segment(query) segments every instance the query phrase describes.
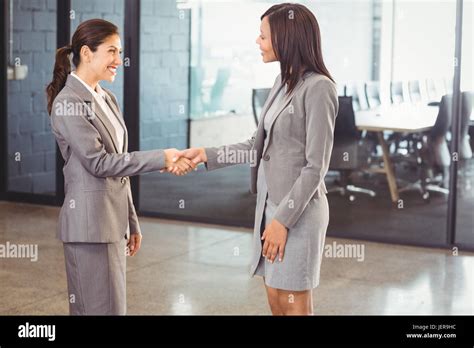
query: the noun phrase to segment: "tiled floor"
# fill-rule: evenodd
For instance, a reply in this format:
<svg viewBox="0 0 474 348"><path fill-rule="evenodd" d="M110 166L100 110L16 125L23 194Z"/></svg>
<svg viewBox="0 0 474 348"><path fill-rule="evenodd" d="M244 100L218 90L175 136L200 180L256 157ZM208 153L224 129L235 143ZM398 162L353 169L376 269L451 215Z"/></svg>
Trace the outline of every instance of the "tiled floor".
<svg viewBox="0 0 474 348"><path fill-rule="evenodd" d="M127 272L128 314L209 314L240 315L269 314L261 278L250 278L247 272L250 253L251 231L242 229L167 221L149 218L140 218L144 236L142 249L138 255L128 259ZM314 292L316 315L339 314L474 314L474 254L460 252L460 256L453 256L449 250L429 249L329 238L325 244L362 244L365 249L363 262L353 258L325 257L322 268L321 284ZM59 208L36 205L0 202L0 244L38 244L38 260L33 262L29 259L0 258L0 314L68 314L64 259L62 245L54 236Z"/></svg>

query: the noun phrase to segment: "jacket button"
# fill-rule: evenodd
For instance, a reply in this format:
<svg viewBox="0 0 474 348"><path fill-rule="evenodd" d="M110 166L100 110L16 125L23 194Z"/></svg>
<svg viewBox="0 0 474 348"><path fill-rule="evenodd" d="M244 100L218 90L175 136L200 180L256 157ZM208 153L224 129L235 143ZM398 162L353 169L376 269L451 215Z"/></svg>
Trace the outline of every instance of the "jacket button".
<svg viewBox="0 0 474 348"><path fill-rule="evenodd" d="M267 161L271 158L270 157L268 154L266 155L262 158L266 161Z"/></svg>

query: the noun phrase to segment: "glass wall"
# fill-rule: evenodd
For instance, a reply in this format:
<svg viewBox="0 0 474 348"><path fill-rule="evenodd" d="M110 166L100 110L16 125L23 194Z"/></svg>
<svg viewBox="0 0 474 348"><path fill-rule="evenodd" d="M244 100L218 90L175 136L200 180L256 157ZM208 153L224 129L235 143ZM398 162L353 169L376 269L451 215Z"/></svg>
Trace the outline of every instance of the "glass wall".
<svg viewBox="0 0 474 348"><path fill-rule="evenodd" d="M474 216L472 212L474 211L474 160L473 156L474 142L474 116L473 109L474 77L473 64L474 60L473 51L473 21L474 5L472 1L464 1L462 43L461 70L461 127L459 139L458 169L457 198L457 212L455 245L458 244L474 247Z"/></svg>
<svg viewBox="0 0 474 348"><path fill-rule="evenodd" d="M378 74L372 74L372 79L353 77L351 70L357 70L359 65L354 66L338 79L339 85L345 84L346 95L352 96L357 130L362 131L357 148L345 146L339 142L336 128L336 144L327 181L332 192L328 195L331 211L328 235L425 245L445 245L447 238L447 212L449 172L451 161L448 148L450 136L451 104L449 96L452 92L456 3L444 1L370 1L374 17L380 19L380 61L372 61L373 67L378 67ZM345 56L349 61L360 53L355 47ZM372 21L371 11L367 11L367 20ZM377 37L373 31L369 37L371 41ZM441 98L448 95L441 103Z"/></svg>
<svg viewBox="0 0 474 348"><path fill-rule="evenodd" d="M168 148L172 147L181 148L198 145L198 142L213 140L218 133L225 132L231 128L240 132L242 137L248 137L253 131L255 124L250 122L247 130L241 129L240 118L236 118L232 126L225 117L223 124L195 125L190 119L191 92L197 95L208 93L195 90L193 77L198 70L191 66L191 42L195 43L191 27L200 6L197 2L178 2L171 0L157 2L149 0L141 1L140 106L140 149ZM255 199L249 192L249 170L245 165L208 174L201 170L179 178L166 174L154 173L140 176L140 211L179 218L250 226L253 222L253 214ZM220 89L214 89L213 96L220 94L226 98L230 97L230 91L226 90L224 79ZM249 89L237 81L233 94ZM230 42L220 48L228 51L236 42ZM209 49L198 46L206 59ZM229 8L228 4L220 9L223 16ZM214 62L205 61L205 66L213 66ZM214 101L216 112L222 108ZM243 110L248 110L248 100L243 106ZM217 60L225 61L225 57L218 55ZM204 20L197 25L204 24ZM217 144L219 139L214 139Z"/></svg>
<svg viewBox="0 0 474 348"><path fill-rule="evenodd" d="M346 98L351 97L350 110L340 108L339 119L354 118L357 135L347 141L337 133L330 169L326 179L331 215L328 234L334 236L443 247L447 240L447 209L449 190L449 173L453 158L450 149L452 137L452 100L454 65L456 1L342 1L298 1L311 9L318 19L325 62L337 83L342 105L347 105ZM255 41L259 33L260 15L277 1L249 1L236 3L232 1L156 1L146 0L141 2L140 119L140 146L142 150L174 147L215 146L243 141L249 138L256 129L260 100L253 104L252 95L263 88L270 88L279 72L279 63L263 64ZM256 197L249 193L250 169L245 164L207 173L202 169L182 178L156 173L140 176L140 211L169 217L252 227ZM458 231L472 231L470 183L472 176L467 159L460 169L460 178L464 183L458 198ZM472 20L464 18L463 89L472 90L472 83L466 75L472 76L472 38ZM459 243L466 243L473 237L470 232L458 232ZM472 14L467 3L464 13Z"/></svg>
<svg viewBox="0 0 474 348"><path fill-rule="evenodd" d="M8 78L7 87L8 91L7 100L8 114L7 118L8 156L7 162L8 170L7 191L43 195L55 195L56 161L55 141L50 129L46 106L45 87L51 80L55 54L56 42L56 1L42 1L26 0L9 2L12 6L8 20L9 26L9 39L7 52L0 52L8 56Z"/></svg>
<svg viewBox="0 0 474 348"><path fill-rule="evenodd" d="M337 84L340 95L352 96L354 115L360 136L355 156L341 166L341 158L347 151L335 152L327 181L331 211L330 235L429 245L444 245L447 239L447 204L450 160L449 151L451 128L437 134L436 120L451 119L450 96L452 92L455 18L455 1L363 1L300 1L313 11L320 25L324 59ZM259 32L260 15L276 1L250 1L236 4L231 1L184 1L177 3L171 0L159 5L143 1L141 18L142 32L140 145L142 149L197 146L214 146L242 141L249 138L256 128L252 98L253 90L271 87L279 69L279 63L263 64L255 40ZM249 167L242 165L208 173L200 171L179 179L165 174L152 174L141 177L140 210L190 219L249 226L253 225L255 197L249 193ZM175 19L189 10L192 19L190 33ZM154 27L171 30L169 35L154 35ZM190 47L183 36L186 32L192 38ZM149 77L154 69L160 72L156 79ZM177 82L189 79L189 97L186 83ZM228 23L232 12L232 26ZM254 112L259 116L258 104ZM173 88L167 85L172 80Z"/></svg>

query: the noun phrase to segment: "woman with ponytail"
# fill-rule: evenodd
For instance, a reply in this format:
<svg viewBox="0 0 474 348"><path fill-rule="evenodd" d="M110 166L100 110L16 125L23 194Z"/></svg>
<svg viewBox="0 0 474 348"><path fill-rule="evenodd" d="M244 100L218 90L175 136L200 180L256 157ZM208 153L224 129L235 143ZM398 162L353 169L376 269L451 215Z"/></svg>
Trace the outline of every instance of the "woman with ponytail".
<svg viewBox="0 0 474 348"><path fill-rule="evenodd" d="M177 149L127 152L128 142L127 129L116 98L110 91L100 86L99 81L114 81L118 68L122 63L121 55L122 49L118 28L110 22L100 19L91 19L80 24L73 35L71 44L57 50L52 82L46 87L48 106L52 129L64 160L65 201L61 209L58 224L58 237L63 242L68 286L70 313L76 315L120 315L126 313L126 255L134 256L140 248L142 236L131 194L129 176L176 167L180 175L187 173L196 166L185 158L174 162Z"/></svg>
<svg viewBox="0 0 474 348"><path fill-rule="evenodd" d="M72 53L72 45L67 45L57 50L56 55L56 59L53 74L53 80L47 87L48 108L48 112L51 116L51 110L53 102L56 97L63 88L66 82L67 78L71 71L71 67L69 55Z"/></svg>

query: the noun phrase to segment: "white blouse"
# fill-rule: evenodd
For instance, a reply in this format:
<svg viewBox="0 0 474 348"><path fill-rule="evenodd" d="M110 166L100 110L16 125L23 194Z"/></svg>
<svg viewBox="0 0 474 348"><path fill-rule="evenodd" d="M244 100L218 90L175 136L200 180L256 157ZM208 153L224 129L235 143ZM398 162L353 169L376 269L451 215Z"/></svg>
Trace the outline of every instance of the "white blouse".
<svg viewBox="0 0 474 348"><path fill-rule="evenodd" d="M81 82L91 93L94 97L96 101L105 113L109 119L113 126L115 130L116 140L118 140L118 149L119 153L123 153L124 140L124 136L125 132L122 126L112 110L110 108L105 99L106 95L104 90L97 83L96 90L93 89L86 83L72 70L71 75L73 76Z"/></svg>

